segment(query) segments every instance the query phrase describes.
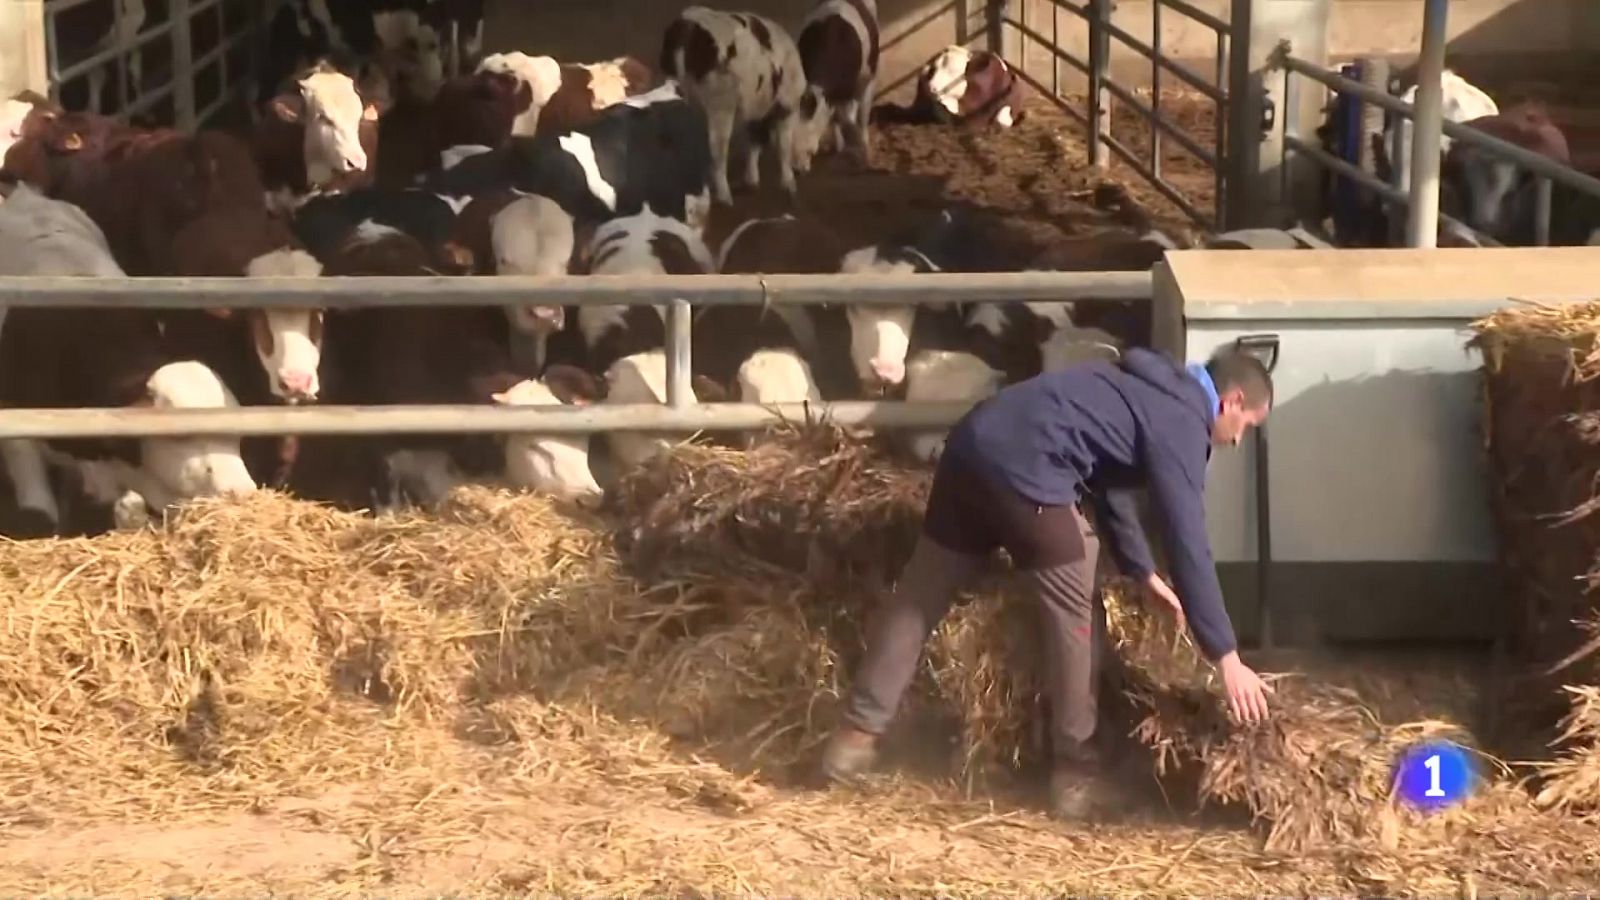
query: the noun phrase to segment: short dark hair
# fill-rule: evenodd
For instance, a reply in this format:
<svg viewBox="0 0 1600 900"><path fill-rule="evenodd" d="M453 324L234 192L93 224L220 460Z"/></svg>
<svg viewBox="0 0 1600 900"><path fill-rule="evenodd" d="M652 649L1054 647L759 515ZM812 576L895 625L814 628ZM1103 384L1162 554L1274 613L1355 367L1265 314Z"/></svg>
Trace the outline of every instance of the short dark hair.
<svg viewBox="0 0 1600 900"><path fill-rule="evenodd" d="M1227 349L1217 353L1207 362L1206 367L1219 395L1235 388L1242 392L1246 405L1251 408L1270 407L1273 401L1273 386L1270 374L1262 361L1254 355L1239 349Z"/></svg>

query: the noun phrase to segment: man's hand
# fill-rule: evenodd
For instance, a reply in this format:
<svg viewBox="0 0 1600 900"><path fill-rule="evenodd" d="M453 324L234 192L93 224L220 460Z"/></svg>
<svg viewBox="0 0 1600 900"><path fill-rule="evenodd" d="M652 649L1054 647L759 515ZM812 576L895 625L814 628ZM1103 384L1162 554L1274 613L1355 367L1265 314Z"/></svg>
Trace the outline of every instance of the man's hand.
<svg viewBox="0 0 1600 900"><path fill-rule="evenodd" d="M1273 688L1259 677L1253 670L1243 663L1236 650L1230 652L1218 661L1228 698L1230 709L1237 720L1245 724L1254 724L1266 718L1268 714L1266 694L1275 692Z"/></svg>
<svg viewBox="0 0 1600 900"><path fill-rule="evenodd" d="M1177 625L1181 628L1185 621L1185 617L1181 603L1172 588L1162 579L1158 573L1152 572L1146 580L1146 589L1153 595L1166 603L1172 609Z"/></svg>

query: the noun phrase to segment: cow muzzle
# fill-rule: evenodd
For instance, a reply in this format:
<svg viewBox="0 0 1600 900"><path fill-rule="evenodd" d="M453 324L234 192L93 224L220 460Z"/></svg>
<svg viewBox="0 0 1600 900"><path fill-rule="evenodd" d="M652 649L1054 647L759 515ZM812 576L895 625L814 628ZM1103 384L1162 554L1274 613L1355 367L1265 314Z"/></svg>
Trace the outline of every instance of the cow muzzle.
<svg viewBox="0 0 1600 900"><path fill-rule="evenodd" d="M316 399L319 387L315 373L303 370L283 369L278 372L276 377L277 383L275 392L283 399L290 403L310 402Z"/></svg>

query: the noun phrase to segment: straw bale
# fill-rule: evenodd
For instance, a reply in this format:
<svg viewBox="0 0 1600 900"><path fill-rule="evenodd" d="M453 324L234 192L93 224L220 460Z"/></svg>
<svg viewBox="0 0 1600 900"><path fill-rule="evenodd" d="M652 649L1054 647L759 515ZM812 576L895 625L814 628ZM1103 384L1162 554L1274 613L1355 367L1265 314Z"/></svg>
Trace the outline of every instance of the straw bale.
<svg viewBox="0 0 1600 900"><path fill-rule="evenodd" d="M1493 507L1512 598L1506 628L1511 650L1526 669L1539 670L1568 657L1586 638L1576 626L1598 609L1584 577L1596 563L1595 547L1600 546L1600 518L1592 516L1600 468L1600 430L1593 419L1600 405L1600 302L1568 305L1519 304L1475 321L1469 345L1482 351L1484 359L1485 440L1491 474ZM1556 699L1559 682L1546 679L1529 690ZM1583 679L1582 672L1567 672L1563 677ZM1558 702L1544 716L1562 708Z"/></svg>

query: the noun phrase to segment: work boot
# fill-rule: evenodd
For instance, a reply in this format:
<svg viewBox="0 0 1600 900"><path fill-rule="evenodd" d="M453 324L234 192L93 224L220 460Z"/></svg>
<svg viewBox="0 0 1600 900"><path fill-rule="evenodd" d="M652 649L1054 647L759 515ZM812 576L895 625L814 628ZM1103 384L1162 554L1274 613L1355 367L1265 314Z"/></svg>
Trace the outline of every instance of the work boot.
<svg viewBox="0 0 1600 900"><path fill-rule="evenodd" d="M876 736L851 726L840 726L829 739L824 752L822 762L822 773L833 782L847 783L855 781L873 765L877 756Z"/></svg>
<svg viewBox="0 0 1600 900"><path fill-rule="evenodd" d="M1070 821L1092 820L1115 809L1120 799L1114 785L1110 783L1107 770L1098 754L1080 751L1057 757L1051 771L1049 789L1051 813L1057 818Z"/></svg>

